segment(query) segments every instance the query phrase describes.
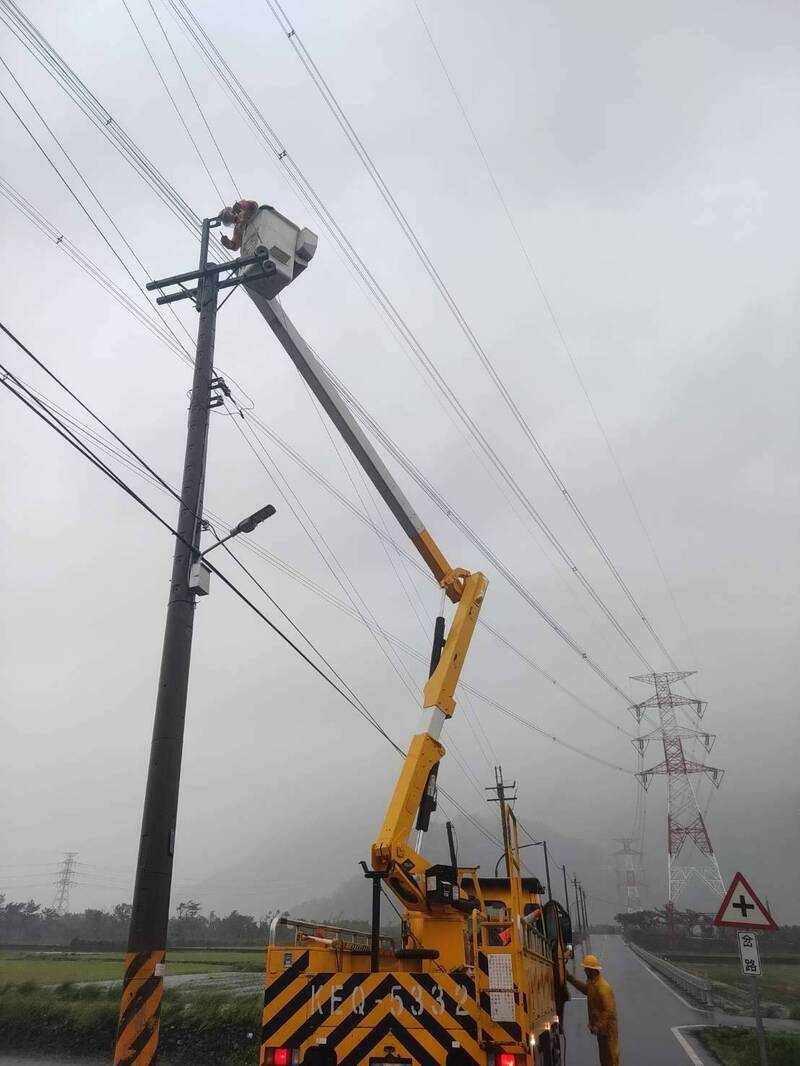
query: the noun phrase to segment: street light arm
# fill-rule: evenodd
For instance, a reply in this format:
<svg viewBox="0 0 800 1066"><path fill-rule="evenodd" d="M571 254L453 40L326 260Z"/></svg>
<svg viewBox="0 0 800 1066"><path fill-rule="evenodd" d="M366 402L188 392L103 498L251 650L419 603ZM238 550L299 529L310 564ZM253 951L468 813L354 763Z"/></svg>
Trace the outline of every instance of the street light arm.
<svg viewBox="0 0 800 1066"><path fill-rule="evenodd" d="M212 550L241 533L250 533L261 523L276 513L276 509L273 505L269 504L244 519L234 527L223 537L210 546L201 553L198 558L204 558Z"/></svg>

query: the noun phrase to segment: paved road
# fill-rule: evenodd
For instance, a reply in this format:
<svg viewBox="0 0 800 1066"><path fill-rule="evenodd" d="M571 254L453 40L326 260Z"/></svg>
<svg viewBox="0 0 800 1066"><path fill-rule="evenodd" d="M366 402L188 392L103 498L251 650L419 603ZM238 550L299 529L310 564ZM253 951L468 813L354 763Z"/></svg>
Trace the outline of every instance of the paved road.
<svg viewBox="0 0 800 1066"><path fill-rule="evenodd" d="M618 936L593 936L590 949L601 959L604 974L614 989L618 1008L621 1042L621 1066L697 1066L698 1062L706 1066L706 1056L695 1047L690 1048L695 1058L684 1048L672 1031L674 1027L697 1025L709 1021L710 1015L693 1008L684 1002L634 955ZM586 1002L572 988L573 998L566 1007L567 1066L595 1066L598 1062L596 1039L586 1029ZM576 971L582 976L579 965Z"/></svg>

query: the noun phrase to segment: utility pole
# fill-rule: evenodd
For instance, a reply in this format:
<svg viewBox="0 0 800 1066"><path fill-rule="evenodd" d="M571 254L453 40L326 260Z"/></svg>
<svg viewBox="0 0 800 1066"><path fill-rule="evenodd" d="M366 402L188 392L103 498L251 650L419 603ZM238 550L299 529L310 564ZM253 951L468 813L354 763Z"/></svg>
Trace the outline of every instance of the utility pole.
<svg viewBox="0 0 800 1066"><path fill-rule="evenodd" d="M547 841L543 839L542 844L543 844L546 878L546 885L548 897L548 901L552 901L552 896L549 865Z"/></svg>
<svg viewBox="0 0 800 1066"><path fill-rule="evenodd" d="M495 776L496 782L495 786L489 786L485 789L497 794L488 802L499 802L500 808L506 870L506 876L510 877L509 841L506 822L505 809L508 799L515 800L517 795L507 796L507 790L512 791L516 789L516 781L508 785L503 782L502 767L495 767Z"/></svg>
<svg viewBox="0 0 800 1066"><path fill-rule="evenodd" d="M208 262L210 230L221 223L219 218L203 220L199 269L147 284L149 290L179 285L178 292L157 298L159 304L192 297L200 313L188 422L183 476L148 773L114 1062L115 1066L149 1066L156 1061L164 973L181 764L196 594L202 589L193 570L199 559L208 432L211 407L218 405L212 391L219 386L213 374L215 334L219 290L274 273L276 267L262 255L219 265ZM220 279L220 273L258 262L263 273ZM197 281L196 290L185 289L183 282Z"/></svg>
<svg viewBox="0 0 800 1066"><path fill-rule="evenodd" d="M571 923L571 912L570 908L567 877L565 864L561 866L564 888L565 907Z"/></svg>
<svg viewBox="0 0 800 1066"><path fill-rule="evenodd" d="M580 888L581 901L584 927L588 934L589 927L589 923L586 902L586 893L581 883Z"/></svg>
<svg viewBox="0 0 800 1066"><path fill-rule="evenodd" d="M75 880L75 869L77 856L77 852L67 852L59 865L58 872L58 879L56 883L56 891L52 907L61 915L68 911L70 896L70 889Z"/></svg>
<svg viewBox="0 0 800 1066"><path fill-rule="evenodd" d="M574 873L573 876L572 881L575 899L575 908L579 927L582 933L584 931L583 922L583 917L579 898L577 877Z"/></svg>

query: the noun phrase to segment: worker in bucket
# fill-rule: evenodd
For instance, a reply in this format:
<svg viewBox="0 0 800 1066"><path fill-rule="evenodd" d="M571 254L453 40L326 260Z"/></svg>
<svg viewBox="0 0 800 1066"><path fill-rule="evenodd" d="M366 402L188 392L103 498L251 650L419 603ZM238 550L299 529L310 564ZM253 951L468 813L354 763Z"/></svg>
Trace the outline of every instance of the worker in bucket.
<svg viewBox="0 0 800 1066"><path fill-rule="evenodd" d="M597 1037L600 1066L619 1066L619 1044L616 1006L614 993L610 985L600 974L601 966L599 959L594 954L588 954L583 957L582 963L586 977L586 982L580 980L567 971L566 976L568 981L587 997L589 1030Z"/></svg>
<svg viewBox="0 0 800 1066"><path fill-rule="evenodd" d="M239 200L230 207L224 207L219 216L224 226L234 226L232 239L225 235L221 236L221 243L227 248L237 252L241 247L244 230L247 224L257 211L259 206L257 202L248 200Z"/></svg>

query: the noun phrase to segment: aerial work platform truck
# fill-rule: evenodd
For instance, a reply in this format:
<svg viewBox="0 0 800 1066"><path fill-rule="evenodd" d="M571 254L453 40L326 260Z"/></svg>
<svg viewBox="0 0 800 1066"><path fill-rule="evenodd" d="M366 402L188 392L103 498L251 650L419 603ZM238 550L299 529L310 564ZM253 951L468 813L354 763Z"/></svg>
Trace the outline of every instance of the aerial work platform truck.
<svg viewBox="0 0 800 1066"><path fill-rule="evenodd" d="M435 620L430 675L424 689L422 719L405 755L400 774L364 870L372 885L371 933L278 917L273 921L267 949L260 1066L555 1066L562 1061L562 1011L566 998L566 962L572 952L569 918L557 902L543 900L540 882L522 874L515 816L506 802L500 802L507 877L482 877L478 869L459 866L451 838L449 864L432 864L420 853L421 841L436 805L437 771L445 752L441 737L445 723L454 714L456 688L488 586L484 574L452 567L358 424L336 386L276 299L279 290L308 265L316 247L316 235L291 223L271 207L260 207L243 228L242 255L266 257L282 265L269 279L244 284L248 294L365 471L455 609L448 630L443 615ZM391 892L401 906L402 930L398 944L380 933L382 893Z"/></svg>

